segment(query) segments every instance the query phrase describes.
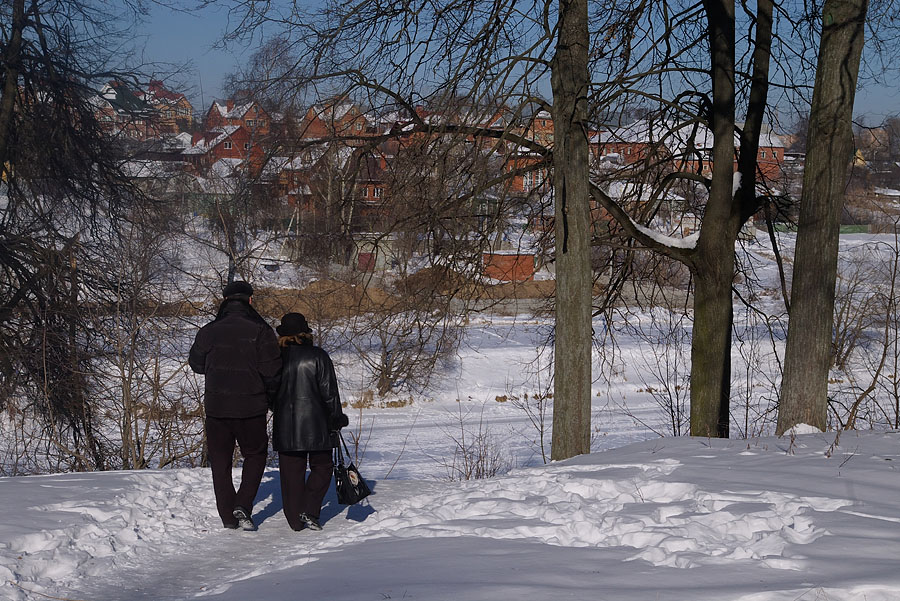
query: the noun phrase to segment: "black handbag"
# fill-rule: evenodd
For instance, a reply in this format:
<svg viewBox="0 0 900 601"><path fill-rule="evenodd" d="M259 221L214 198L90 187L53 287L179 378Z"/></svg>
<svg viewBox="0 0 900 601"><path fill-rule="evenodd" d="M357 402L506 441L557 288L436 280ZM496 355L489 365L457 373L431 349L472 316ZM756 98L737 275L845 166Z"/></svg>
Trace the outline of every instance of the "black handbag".
<svg viewBox="0 0 900 601"><path fill-rule="evenodd" d="M365 498L371 493L369 486L360 474L353 462L349 460L350 456L349 450L342 436L338 430L339 443L334 448L334 477L338 503L344 505L353 505ZM342 446L347 455L347 463L345 463Z"/></svg>

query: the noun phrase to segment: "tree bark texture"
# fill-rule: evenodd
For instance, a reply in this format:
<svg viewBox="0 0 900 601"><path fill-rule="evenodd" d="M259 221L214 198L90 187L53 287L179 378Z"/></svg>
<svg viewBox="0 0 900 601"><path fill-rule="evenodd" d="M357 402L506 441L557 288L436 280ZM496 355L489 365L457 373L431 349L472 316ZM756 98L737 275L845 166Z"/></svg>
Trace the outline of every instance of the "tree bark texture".
<svg viewBox="0 0 900 601"><path fill-rule="evenodd" d="M588 153L587 100L589 82L588 69L588 19L587 0L560 0L557 47L553 61L551 83L553 94L554 143L553 155L555 207L556 293L556 315L554 361L554 401L551 458L556 460L590 452L591 362L591 298L592 282L590 262L589 157Z"/></svg>
<svg viewBox="0 0 900 601"><path fill-rule="evenodd" d="M776 433L781 434L798 424L808 424L824 431L827 425L827 383L831 360L833 319L840 218L848 175L854 149L851 126L852 112L864 38L868 0L826 0L823 9L823 19L818 61L808 128L808 141L791 291L791 309Z"/></svg>
<svg viewBox="0 0 900 601"><path fill-rule="evenodd" d="M729 430L729 409L731 369L732 285L735 258L734 247L740 222L732 187L733 183L735 103L735 26L733 0L704 0L707 13L712 63L712 99L709 120L714 139L712 183L699 237L694 267L695 283L695 310L691 354L691 436L727 437Z"/></svg>

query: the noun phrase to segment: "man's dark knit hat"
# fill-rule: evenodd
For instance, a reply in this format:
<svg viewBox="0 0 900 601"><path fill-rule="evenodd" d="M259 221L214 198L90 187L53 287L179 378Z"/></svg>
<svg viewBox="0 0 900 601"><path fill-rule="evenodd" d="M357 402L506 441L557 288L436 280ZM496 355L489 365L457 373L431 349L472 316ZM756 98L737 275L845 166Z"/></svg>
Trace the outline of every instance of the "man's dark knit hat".
<svg viewBox="0 0 900 601"><path fill-rule="evenodd" d="M223 297L226 298L239 297L248 298L253 295L253 289L251 285L244 281L233 281L224 287L223 292Z"/></svg>

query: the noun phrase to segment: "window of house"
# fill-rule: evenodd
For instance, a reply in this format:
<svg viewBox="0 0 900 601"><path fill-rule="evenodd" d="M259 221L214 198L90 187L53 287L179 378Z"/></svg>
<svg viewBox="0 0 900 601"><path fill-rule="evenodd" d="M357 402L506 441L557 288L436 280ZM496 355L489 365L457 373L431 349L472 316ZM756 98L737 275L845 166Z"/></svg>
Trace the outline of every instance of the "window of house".
<svg viewBox="0 0 900 601"><path fill-rule="evenodd" d="M761 153L760 154L762 159L765 159L767 155L766 151L761 151Z"/></svg>
<svg viewBox="0 0 900 601"><path fill-rule="evenodd" d="M244 150L249 150L251 146L251 144L249 143L244 143L243 146Z"/></svg>
<svg viewBox="0 0 900 601"><path fill-rule="evenodd" d="M225 141L223 145L224 147L224 149L228 150L232 149L232 142L228 141Z"/></svg>
<svg viewBox="0 0 900 601"><path fill-rule="evenodd" d="M362 129L362 124L361 122L357 122L355 125L355 127L357 131L361 131Z"/></svg>
<svg viewBox="0 0 900 601"><path fill-rule="evenodd" d="M259 120L258 119L257 124L260 127L264 127L266 122L264 121L266 120Z"/></svg>
<svg viewBox="0 0 900 601"><path fill-rule="evenodd" d="M368 186L367 186L363 188L363 196L364 198L368 198L369 194L369 190Z"/></svg>
<svg viewBox="0 0 900 601"><path fill-rule="evenodd" d="M381 198L383 195L383 188L377 187L376 186L373 190L373 194L374 198Z"/></svg>
<svg viewBox="0 0 900 601"><path fill-rule="evenodd" d="M523 188L525 191L529 191L533 189L535 182L534 172L526 172L523 176Z"/></svg>
<svg viewBox="0 0 900 601"><path fill-rule="evenodd" d="M246 122L247 127L254 127L256 124L255 120L251 119L247 119Z"/></svg>
<svg viewBox="0 0 900 601"><path fill-rule="evenodd" d="M542 128L546 127L546 120L541 120L540 124Z"/></svg>

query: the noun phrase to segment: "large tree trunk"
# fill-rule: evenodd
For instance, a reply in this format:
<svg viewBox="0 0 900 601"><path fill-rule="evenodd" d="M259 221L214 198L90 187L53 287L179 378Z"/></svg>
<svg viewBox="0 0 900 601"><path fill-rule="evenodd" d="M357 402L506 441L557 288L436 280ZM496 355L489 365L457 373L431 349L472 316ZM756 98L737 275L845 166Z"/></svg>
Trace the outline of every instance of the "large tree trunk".
<svg viewBox="0 0 900 601"><path fill-rule="evenodd" d="M691 361L691 435L727 437L729 429L730 359L732 317L732 284L734 268L734 246L739 225L732 188L734 156L735 90L734 15L734 0L704 0L709 26L713 91L710 124L714 138L712 183L698 243L695 267L695 314L692 338Z"/></svg>
<svg viewBox="0 0 900 601"><path fill-rule="evenodd" d="M15 108L15 99L18 91L21 56L22 37L25 23L24 0L14 0L9 42L2 58L4 65L4 83L0 100L0 169L5 170L8 157L10 140L9 135L11 131Z"/></svg>
<svg viewBox="0 0 900 601"><path fill-rule="evenodd" d="M554 402L551 459L558 460L590 452L591 363L591 295L592 283L590 257L589 163L587 129L588 59L588 21L587 0L560 0L557 48L553 62L551 84L553 90L555 227L557 280L554 365Z"/></svg>
<svg viewBox="0 0 900 601"><path fill-rule="evenodd" d="M791 292L791 308L780 404L776 431L779 435L797 424L807 424L825 430L827 422L827 383L831 360L832 333L840 217L848 172L853 153L851 119L864 36L868 0L826 0L823 9L823 27L807 136L808 142Z"/></svg>

